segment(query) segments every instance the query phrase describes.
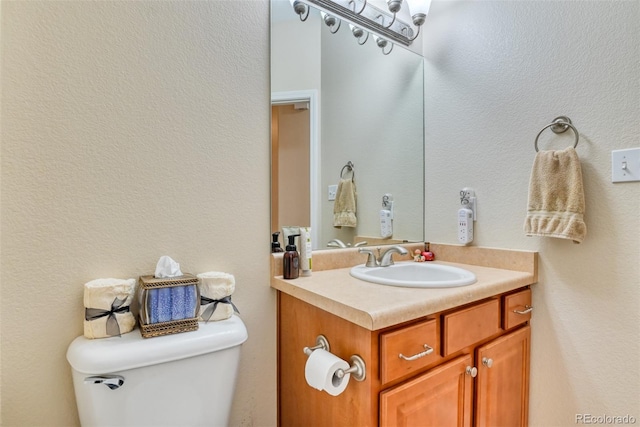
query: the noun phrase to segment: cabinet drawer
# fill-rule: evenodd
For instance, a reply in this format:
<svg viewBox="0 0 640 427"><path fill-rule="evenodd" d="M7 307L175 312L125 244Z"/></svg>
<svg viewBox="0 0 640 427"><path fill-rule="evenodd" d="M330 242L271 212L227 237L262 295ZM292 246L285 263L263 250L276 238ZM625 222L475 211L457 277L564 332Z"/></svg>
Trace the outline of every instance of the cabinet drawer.
<svg viewBox="0 0 640 427"><path fill-rule="evenodd" d="M500 332L500 308L499 299L496 298L479 304L444 315L443 319L444 323L444 343L443 356L447 356L469 346Z"/></svg>
<svg viewBox="0 0 640 427"><path fill-rule="evenodd" d="M503 328L506 330L526 322L531 318L531 289L526 289L516 293L504 296L503 309Z"/></svg>
<svg viewBox="0 0 640 427"><path fill-rule="evenodd" d="M435 319L426 321L394 331L384 333L380 335L381 381L384 384L411 373L420 369L440 359L440 342L438 321ZM430 347L434 351L429 351Z"/></svg>

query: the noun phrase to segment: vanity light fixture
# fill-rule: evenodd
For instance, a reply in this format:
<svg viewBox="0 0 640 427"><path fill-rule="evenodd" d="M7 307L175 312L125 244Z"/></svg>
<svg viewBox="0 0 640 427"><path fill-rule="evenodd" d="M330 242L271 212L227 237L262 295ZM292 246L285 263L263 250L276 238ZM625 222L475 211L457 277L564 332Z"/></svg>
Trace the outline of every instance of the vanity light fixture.
<svg viewBox="0 0 640 427"><path fill-rule="evenodd" d="M383 38L373 33L373 37L378 47L381 48L382 52L384 55L388 55L393 49L394 45ZM389 45L392 46L387 50L384 49Z"/></svg>
<svg viewBox="0 0 640 427"><path fill-rule="evenodd" d="M349 24L350 30L351 28L352 33L357 40L359 45L364 45L368 39L369 35L369 33L364 31L360 28L353 25L354 24Z"/></svg>
<svg viewBox="0 0 640 427"><path fill-rule="evenodd" d="M341 24L341 20L323 11L321 11L321 15L325 24L329 27L331 33L334 34L339 30Z"/></svg>
<svg viewBox="0 0 640 427"><path fill-rule="evenodd" d="M369 33L377 36L376 42L386 56L393 50L394 43L399 43L408 47L419 35L421 26L423 25L430 6L431 0L406 0L413 24L417 29L416 31L411 24L404 22L397 16L405 0L386 0L388 10L383 10L373 5L366 0L289 0L295 12L304 22L309 14L309 7L314 7L321 11L323 20L332 33L336 33L340 26L341 21L347 21L350 25L351 30L361 46L368 40ZM390 44L391 48L386 49Z"/></svg>
<svg viewBox="0 0 640 427"><path fill-rule="evenodd" d="M402 3L402 0L387 0L387 5L390 12L393 13L393 17L389 25L384 27L386 28L390 28L396 20L397 14L400 11ZM384 17L380 16L383 20L384 21Z"/></svg>
<svg viewBox="0 0 640 427"><path fill-rule="evenodd" d="M310 10L309 6L302 2L303 1L295 0L289 0L292 6L294 11L299 17L302 22L306 21L309 15Z"/></svg>
<svg viewBox="0 0 640 427"><path fill-rule="evenodd" d="M364 10L367 4L367 0L362 0L362 6L360 10L356 12L356 1L354 0L350 0L349 2L350 6L352 3L354 13L358 14L358 15L362 13Z"/></svg>
<svg viewBox="0 0 640 427"><path fill-rule="evenodd" d="M421 26L423 25L431 5L431 0L406 0L407 6L413 23L417 28L416 34L412 37L406 32L406 28L401 29L403 30L411 42L419 36ZM397 14L401 9L403 0L387 0L387 4L390 12L393 13L393 17L390 23L386 28L388 28L392 26L396 19ZM379 16L382 20L384 26L384 16Z"/></svg>
<svg viewBox="0 0 640 427"><path fill-rule="evenodd" d="M421 27L424 23L430 8L431 0L406 0L410 15L411 15L413 24L417 27L416 33L410 40L415 40L418 36L420 32Z"/></svg>

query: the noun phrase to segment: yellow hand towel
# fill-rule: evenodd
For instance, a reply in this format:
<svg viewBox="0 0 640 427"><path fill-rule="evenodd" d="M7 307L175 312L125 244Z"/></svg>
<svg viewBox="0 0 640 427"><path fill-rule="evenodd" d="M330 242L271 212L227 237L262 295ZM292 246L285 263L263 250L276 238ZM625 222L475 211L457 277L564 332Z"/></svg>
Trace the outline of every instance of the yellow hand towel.
<svg viewBox="0 0 640 427"><path fill-rule="evenodd" d="M338 186L334 207L334 227L357 227L356 208L356 189L355 182L350 178L348 179L341 179Z"/></svg>
<svg viewBox="0 0 640 427"><path fill-rule="evenodd" d="M570 239L577 243L581 243L586 235L586 225L583 219L585 204L580 161L575 149L571 147L560 151L541 151L537 153L533 166L529 185L528 208L524 228L526 236L538 236Z"/></svg>

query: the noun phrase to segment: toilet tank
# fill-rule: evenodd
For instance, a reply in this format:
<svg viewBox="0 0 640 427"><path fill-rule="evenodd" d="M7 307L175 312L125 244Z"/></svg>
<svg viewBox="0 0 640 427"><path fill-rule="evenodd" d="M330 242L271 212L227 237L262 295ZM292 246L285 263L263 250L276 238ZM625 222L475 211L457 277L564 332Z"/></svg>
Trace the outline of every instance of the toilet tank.
<svg viewBox="0 0 640 427"><path fill-rule="evenodd" d="M80 420L83 427L102 426L226 426L228 422L238 370L241 346L248 336L245 325L239 317L235 315L225 320L199 324L199 330L151 338L142 338L138 330L118 337L90 340L81 336L75 339L68 348L67 359L72 368L73 381Z"/></svg>

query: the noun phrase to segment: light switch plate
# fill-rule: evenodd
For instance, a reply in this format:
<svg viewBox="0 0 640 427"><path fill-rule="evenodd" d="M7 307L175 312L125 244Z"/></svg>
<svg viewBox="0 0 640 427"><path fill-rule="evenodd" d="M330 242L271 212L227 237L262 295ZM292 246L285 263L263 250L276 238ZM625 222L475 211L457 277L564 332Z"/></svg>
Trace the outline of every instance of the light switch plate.
<svg viewBox="0 0 640 427"><path fill-rule="evenodd" d="M612 182L625 182L640 181L640 148L632 148L630 149L613 150L611 153Z"/></svg>
<svg viewBox="0 0 640 427"><path fill-rule="evenodd" d="M333 201L336 199L337 189L338 186L336 185L329 185L328 188L328 199L329 201Z"/></svg>

